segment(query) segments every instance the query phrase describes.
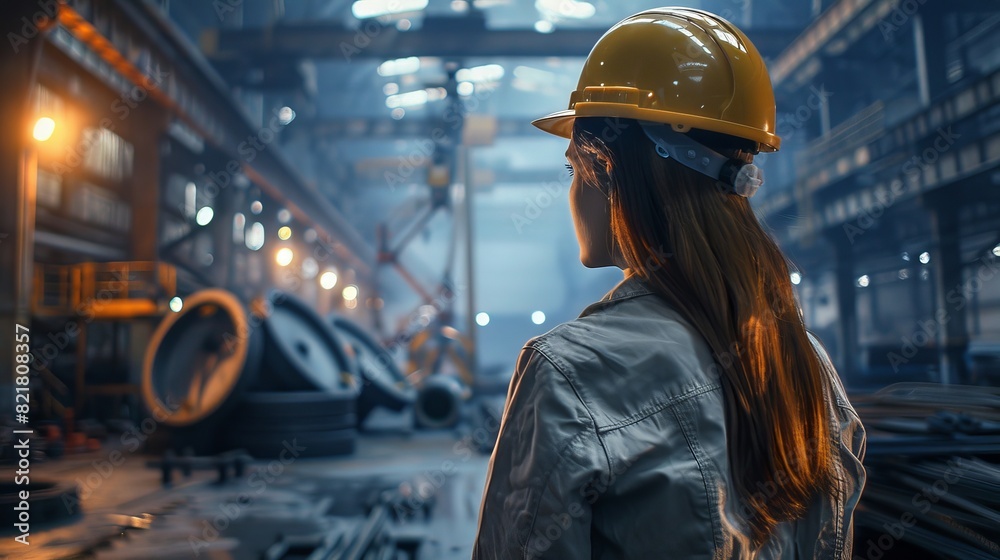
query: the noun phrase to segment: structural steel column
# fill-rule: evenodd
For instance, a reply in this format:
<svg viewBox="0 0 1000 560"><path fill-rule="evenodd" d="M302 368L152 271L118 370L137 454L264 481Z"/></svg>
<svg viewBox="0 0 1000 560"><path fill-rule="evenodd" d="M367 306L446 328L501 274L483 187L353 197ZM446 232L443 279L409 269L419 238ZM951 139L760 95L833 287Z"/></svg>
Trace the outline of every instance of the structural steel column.
<svg viewBox="0 0 1000 560"><path fill-rule="evenodd" d="M922 106L927 108L948 86L947 74L945 14L936 2L929 2L921 7L920 11L913 16L913 36L918 89Z"/></svg>
<svg viewBox="0 0 1000 560"><path fill-rule="evenodd" d="M968 344L966 309L971 300L963 293L964 277L958 219L958 205L953 201L949 202L945 196L929 197L926 202L932 219L933 242L937 249L932 255L932 265L934 262L936 300L937 306L935 319L939 360L940 378L941 383L963 383L967 378L964 359Z"/></svg>
<svg viewBox="0 0 1000 560"><path fill-rule="evenodd" d="M860 374L858 360L859 351L856 303L856 275L854 267L853 247L849 239L839 227L826 232L836 254L835 276L838 312L837 332L839 340L839 354L833 357L841 376L848 385L857 381Z"/></svg>
<svg viewBox="0 0 1000 560"><path fill-rule="evenodd" d="M0 398L4 403L0 410L0 415L13 414L13 377L15 324L29 325L30 302L34 240L35 181L36 167L33 153L29 153L34 112L29 110L30 95L34 88L33 70L44 41L44 32L40 30L54 14L55 1L51 3L23 0L5 0L0 6L0 30L5 40L0 49L0 93L0 121L8 125L0 136L0 243Z"/></svg>

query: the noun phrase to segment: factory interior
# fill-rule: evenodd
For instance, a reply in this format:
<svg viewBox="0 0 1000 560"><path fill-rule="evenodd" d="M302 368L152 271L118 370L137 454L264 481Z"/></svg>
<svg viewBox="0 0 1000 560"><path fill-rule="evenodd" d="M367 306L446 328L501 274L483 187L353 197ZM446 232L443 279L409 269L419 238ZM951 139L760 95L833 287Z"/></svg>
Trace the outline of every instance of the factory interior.
<svg viewBox="0 0 1000 560"><path fill-rule="evenodd" d="M531 120L565 108L592 46L618 21L662 4L645 0L4 0L1 117L9 125L0 150L0 410L0 556L15 559L261 559L454 560L472 556L484 487L519 352L527 341L573 319L622 281L622 269L581 265L571 211L567 140L539 132ZM854 516L853 559L1000 559L1000 3L977 0L677 0L678 4L716 14L741 28L765 61L774 93L780 150L755 157L766 179L749 204L785 254L801 319L826 348L867 434L864 490Z"/></svg>

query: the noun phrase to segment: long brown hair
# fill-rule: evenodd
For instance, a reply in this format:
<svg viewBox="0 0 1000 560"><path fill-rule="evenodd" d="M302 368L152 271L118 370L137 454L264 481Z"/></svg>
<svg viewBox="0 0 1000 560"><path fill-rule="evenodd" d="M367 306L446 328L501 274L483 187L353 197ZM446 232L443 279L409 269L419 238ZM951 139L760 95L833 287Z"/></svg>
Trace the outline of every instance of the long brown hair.
<svg viewBox="0 0 1000 560"><path fill-rule="evenodd" d="M610 197L611 234L627 266L697 329L714 353L723 388L730 472L754 549L762 546L778 523L801 517L817 492L833 487L832 434L824 391L828 383L797 308L786 259L759 222L747 199L730 193L717 182L671 160L660 158L636 121L624 119L577 118L572 136L583 168L578 170L585 184L603 189ZM752 161L754 143L706 131L692 130L690 136L730 158ZM759 490L770 483L777 491L764 496Z"/></svg>

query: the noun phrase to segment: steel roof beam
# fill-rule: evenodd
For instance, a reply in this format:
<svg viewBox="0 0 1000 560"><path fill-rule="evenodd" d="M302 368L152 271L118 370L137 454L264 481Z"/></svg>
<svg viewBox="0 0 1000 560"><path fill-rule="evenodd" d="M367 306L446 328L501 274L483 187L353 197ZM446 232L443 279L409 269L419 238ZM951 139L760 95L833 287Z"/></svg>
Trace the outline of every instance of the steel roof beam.
<svg viewBox="0 0 1000 560"><path fill-rule="evenodd" d="M221 59L270 57L355 60L360 59L387 59L414 56L433 56L447 58L482 57L585 57L607 29L601 28L567 28L544 34L528 29L488 29L482 19L461 17L426 17L420 29L405 32L371 19L356 29L350 29L335 21L323 22L284 23L262 28L236 29L211 29L203 34L201 44L208 56ZM750 29L747 34L764 56L778 54L797 35L797 30L775 29Z"/></svg>

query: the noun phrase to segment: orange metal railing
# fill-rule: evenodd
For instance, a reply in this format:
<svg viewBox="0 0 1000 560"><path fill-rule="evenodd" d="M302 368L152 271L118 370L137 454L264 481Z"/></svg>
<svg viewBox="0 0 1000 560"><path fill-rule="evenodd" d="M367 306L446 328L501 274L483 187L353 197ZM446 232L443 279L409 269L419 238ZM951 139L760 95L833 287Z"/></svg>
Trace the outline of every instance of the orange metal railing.
<svg viewBox="0 0 1000 560"><path fill-rule="evenodd" d="M33 299L33 313L40 315L61 315L65 316L84 315L111 318L125 318L137 316L158 314L165 311L168 300L176 294L176 269L167 263L148 261L131 261L127 262L89 262L73 265L35 265Z"/></svg>

